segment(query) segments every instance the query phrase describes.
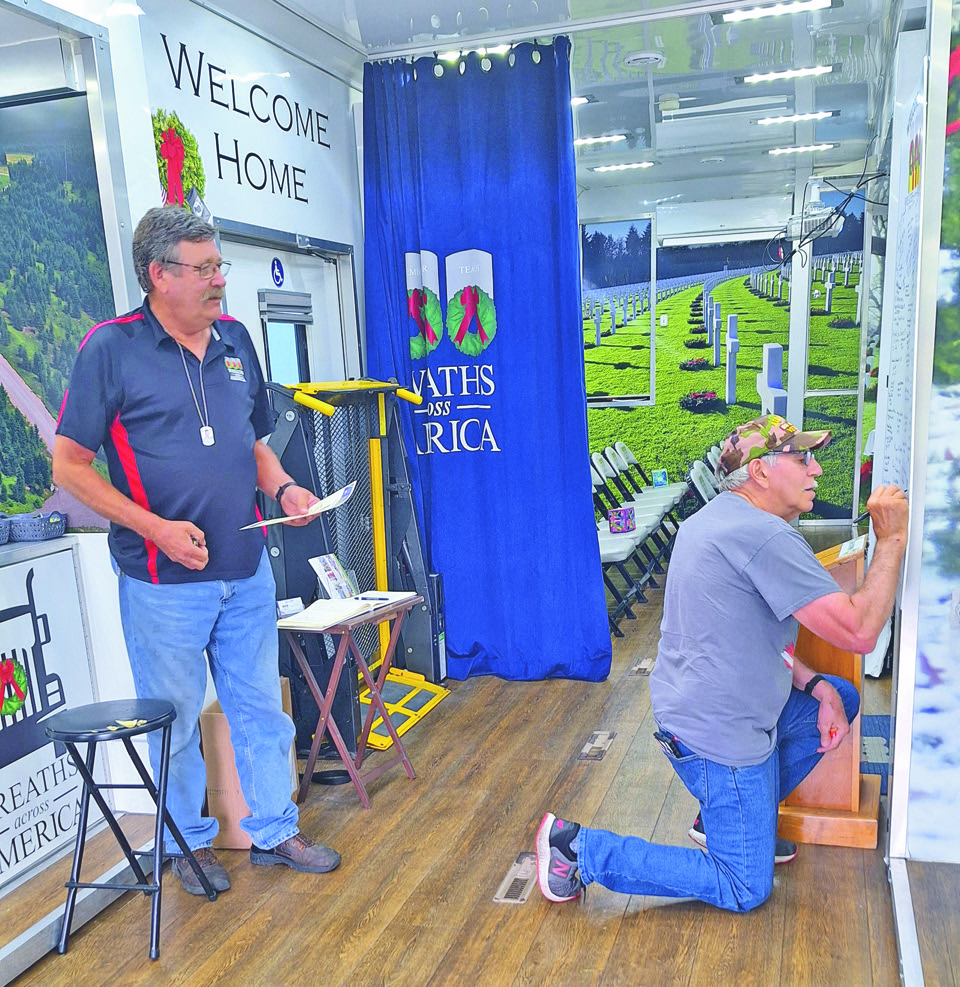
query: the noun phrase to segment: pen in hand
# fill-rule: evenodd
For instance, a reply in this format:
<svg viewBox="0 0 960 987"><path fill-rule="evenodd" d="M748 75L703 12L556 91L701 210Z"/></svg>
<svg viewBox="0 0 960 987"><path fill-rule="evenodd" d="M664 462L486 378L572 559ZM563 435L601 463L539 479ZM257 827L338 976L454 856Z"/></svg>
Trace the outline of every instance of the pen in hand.
<svg viewBox="0 0 960 987"><path fill-rule="evenodd" d="M870 517L870 511L866 510L856 517L852 523L855 525L859 524L866 520ZM905 496L907 491L903 490Z"/></svg>

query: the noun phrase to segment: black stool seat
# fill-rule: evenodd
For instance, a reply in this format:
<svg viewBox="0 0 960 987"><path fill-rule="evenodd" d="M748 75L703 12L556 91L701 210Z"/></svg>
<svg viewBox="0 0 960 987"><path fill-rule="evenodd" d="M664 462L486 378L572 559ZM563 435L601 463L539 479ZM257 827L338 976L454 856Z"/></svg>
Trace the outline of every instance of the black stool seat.
<svg viewBox="0 0 960 987"><path fill-rule="evenodd" d="M44 721L45 732L53 740L63 742L109 741L148 733L172 723L176 716L174 705L167 700L147 699L123 699L91 704L59 712ZM135 724L128 727L122 724Z"/></svg>
<svg viewBox="0 0 960 987"><path fill-rule="evenodd" d="M150 955L153 960L159 957L161 870L163 862L163 830L165 825L195 872L208 898L215 901L217 894L166 809L166 798L171 740L171 726L176 717L176 709L170 701L158 699L127 699L96 703L58 712L43 722L48 738L64 745L83 780L77 836L70 879L65 885L68 891L58 948L61 954L66 952L78 889L93 888L123 891L138 890L152 897ZM80 877L91 797L95 801L128 861L138 883L102 882L81 882ZM133 850L102 793L109 789L142 789L148 792L157 807L154 846L152 852L152 880L148 879L137 857L147 855ZM98 743L116 741L123 744L142 782L127 784L97 782L93 776ZM160 766L156 785L136 752L132 737L162 730ZM82 756L76 745L87 743L87 757Z"/></svg>

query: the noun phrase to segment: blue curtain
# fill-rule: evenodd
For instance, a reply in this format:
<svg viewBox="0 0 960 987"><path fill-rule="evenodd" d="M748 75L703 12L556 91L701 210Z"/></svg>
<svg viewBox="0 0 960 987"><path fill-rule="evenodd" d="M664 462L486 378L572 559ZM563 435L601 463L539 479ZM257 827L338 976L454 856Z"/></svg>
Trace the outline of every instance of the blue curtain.
<svg viewBox="0 0 960 987"><path fill-rule="evenodd" d="M365 295L368 368L376 379L396 379L424 397L420 407L400 402L406 445L428 563L445 578L448 673L455 678L487 673L516 680L558 676L600 681L609 673L611 652L589 480L573 140L569 77L569 41L560 39L548 46L521 45L486 62L473 53L438 76L434 59L368 63L364 72Z"/></svg>

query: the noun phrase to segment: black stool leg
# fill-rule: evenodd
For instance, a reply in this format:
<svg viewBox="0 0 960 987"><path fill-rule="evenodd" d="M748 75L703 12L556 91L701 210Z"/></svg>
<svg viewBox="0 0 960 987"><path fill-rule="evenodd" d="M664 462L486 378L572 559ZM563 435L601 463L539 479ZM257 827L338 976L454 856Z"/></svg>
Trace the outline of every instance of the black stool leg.
<svg viewBox="0 0 960 987"><path fill-rule="evenodd" d="M171 740L171 729L168 725L163 731L161 742L161 752L160 771L158 780L161 784L161 790L154 786L152 779L136 753L131 742L125 738L123 742L127 745L129 755L143 782L144 787L158 805L158 814L162 813L163 820L183 855L191 864L209 900L216 900L218 894L203 871L166 808L166 794L169 766L169 751ZM162 834L162 828L157 830Z"/></svg>
<svg viewBox="0 0 960 987"><path fill-rule="evenodd" d="M89 809L90 789L85 780L81 800L76 843L70 878L67 886L68 890L57 953L66 954L75 903L84 849ZM86 769L91 778L94 765L96 744L91 742L88 746ZM72 759L79 769L83 763L75 746L67 745Z"/></svg>
<svg viewBox="0 0 960 987"><path fill-rule="evenodd" d="M88 769L78 753L74 744L64 741L65 745L70 752L84 781L85 787L96 802L119 844L134 873L139 884L146 885L147 879L132 848L126 838L117 820L106 801L101 794L99 786L93 778L92 768ZM93 741L88 744L91 753L97 742Z"/></svg>

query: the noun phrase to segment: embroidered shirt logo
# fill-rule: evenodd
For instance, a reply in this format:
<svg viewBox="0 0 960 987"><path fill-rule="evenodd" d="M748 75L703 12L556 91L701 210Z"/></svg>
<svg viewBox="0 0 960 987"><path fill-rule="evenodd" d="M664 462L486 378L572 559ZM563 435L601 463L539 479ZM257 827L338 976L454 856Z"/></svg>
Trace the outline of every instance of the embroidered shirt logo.
<svg viewBox="0 0 960 987"><path fill-rule="evenodd" d="M231 357L224 357L224 362L230 378L233 381L242 382L246 383L242 362L239 358Z"/></svg>

